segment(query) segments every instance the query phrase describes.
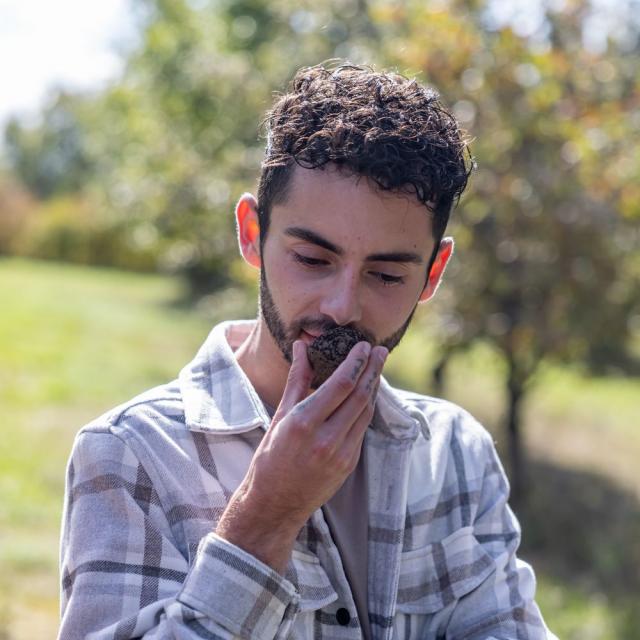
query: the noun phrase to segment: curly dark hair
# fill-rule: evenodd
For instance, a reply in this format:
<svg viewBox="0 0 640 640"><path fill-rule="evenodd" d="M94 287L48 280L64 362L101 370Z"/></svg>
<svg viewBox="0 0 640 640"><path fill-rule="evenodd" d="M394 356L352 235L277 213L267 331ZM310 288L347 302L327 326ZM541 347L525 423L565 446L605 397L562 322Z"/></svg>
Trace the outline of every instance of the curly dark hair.
<svg viewBox="0 0 640 640"><path fill-rule="evenodd" d="M289 92L279 97L265 119L267 143L258 190L258 208L261 246L268 232L271 207L285 201L295 165L315 169L331 163L347 174L368 177L381 189L415 195L433 215L433 233L436 243L429 267L433 261L452 209L464 190L473 165L467 142L454 117L440 102L438 93L398 74L376 72L370 68L344 64L331 68L317 66L299 69L292 81Z"/></svg>

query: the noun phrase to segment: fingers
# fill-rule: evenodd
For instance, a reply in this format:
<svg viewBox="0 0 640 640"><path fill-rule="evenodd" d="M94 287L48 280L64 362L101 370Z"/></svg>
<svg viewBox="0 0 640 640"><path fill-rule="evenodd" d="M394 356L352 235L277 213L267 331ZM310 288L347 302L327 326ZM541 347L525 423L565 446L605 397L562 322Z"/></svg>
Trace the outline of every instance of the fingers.
<svg viewBox="0 0 640 640"><path fill-rule="evenodd" d="M304 414L306 422L310 424L322 424L340 406L356 387L364 370L368 364L371 346L368 342L360 342L353 347L347 357L330 377L312 394L304 400L298 403L294 412Z"/></svg>
<svg viewBox="0 0 640 640"><path fill-rule="evenodd" d="M344 439L348 432L355 427L354 423L358 421L362 413L369 407L372 417L376 393L379 385L380 375L388 353L386 348L379 346L372 349L367 365L360 377L355 388L349 397L334 413L327 422L326 429L335 433L337 439L341 432Z"/></svg>
<svg viewBox="0 0 640 640"><path fill-rule="evenodd" d="M345 452L351 452L351 461L354 468L357 463L361 450L364 437L373 417L374 409L374 404L368 404L363 410L356 420L351 428L347 433L341 446Z"/></svg>
<svg viewBox="0 0 640 640"><path fill-rule="evenodd" d="M311 382L313 378L313 373L306 354L306 345L302 340L294 341L292 362L289 372L287 381L282 398L274 416L273 422L277 422L290 412L294 407L298 403L307 396Z"/></svg>
<svg viewBox="0 0 640 640"><path fill-rule="evenodd" d="M346 433L342 442L339 447L339 450L347 472L351 474L357 465L361 455L363 455L363 442L368 428L373 418L375 407L375 398L379 384L376 384L372 399L364 408L351 427Z"/></svg>

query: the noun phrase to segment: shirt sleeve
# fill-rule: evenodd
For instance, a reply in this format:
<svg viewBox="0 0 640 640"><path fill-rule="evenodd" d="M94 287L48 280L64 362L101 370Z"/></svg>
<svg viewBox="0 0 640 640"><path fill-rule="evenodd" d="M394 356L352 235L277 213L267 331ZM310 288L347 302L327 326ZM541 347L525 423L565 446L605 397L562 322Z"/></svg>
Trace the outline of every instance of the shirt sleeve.
<svg viewBox="0 0 640 640"><path fill-rule="evenodd" d="M447 638L473 640L559 640L548 629L534 600L536 585L532 568L516 556L521 537L521 530L516 517L508 505L509 483L490 436L484 431L483 444L484 474L482 482L479 506L473 525L473 534L483 553L490 557L495 568L478 587L458 601L447 628Z"/></svg>
<svg viewBox="0 0 640 640"><path fill-rule="evenodd" d="M212 533L203 538L191 566L176 544L171 529L171 514L165 513L158 494L144 468L126 444L118 436L106 431L83 431L76 440L68 467L61 541L61 624L58 640L96 640L138 638L192 640L206 638L238 638L268 640L287 637L298 609L299 595L289 581L251 555Z"/></svg>

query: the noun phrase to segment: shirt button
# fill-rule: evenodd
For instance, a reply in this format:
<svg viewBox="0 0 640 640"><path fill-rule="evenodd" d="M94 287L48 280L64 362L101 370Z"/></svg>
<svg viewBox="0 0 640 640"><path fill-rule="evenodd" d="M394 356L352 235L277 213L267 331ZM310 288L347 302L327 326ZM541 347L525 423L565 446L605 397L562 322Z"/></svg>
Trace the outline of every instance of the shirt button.
<svg viewBox="0 0 640 640"><path fill-rule="evenodd" d="M343 626L347 626L349 624L351 617L347 609L345 608L339 608L336 613L336 618L339 624Z"/></svg>

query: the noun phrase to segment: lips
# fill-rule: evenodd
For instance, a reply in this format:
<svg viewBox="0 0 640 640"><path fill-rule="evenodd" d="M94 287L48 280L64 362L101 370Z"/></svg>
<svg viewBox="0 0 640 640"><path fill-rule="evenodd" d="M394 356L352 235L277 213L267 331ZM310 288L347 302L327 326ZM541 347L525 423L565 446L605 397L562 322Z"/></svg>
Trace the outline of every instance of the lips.
<svg viewBox="0 0 640 640"><path fill-rule="evenodd" d="M303 341L308 345L309 345L315 340L317 336L308 332L304 330L301 330L299 337L302 341Z"/></svg>

